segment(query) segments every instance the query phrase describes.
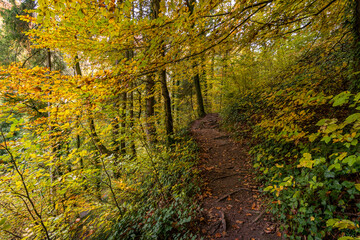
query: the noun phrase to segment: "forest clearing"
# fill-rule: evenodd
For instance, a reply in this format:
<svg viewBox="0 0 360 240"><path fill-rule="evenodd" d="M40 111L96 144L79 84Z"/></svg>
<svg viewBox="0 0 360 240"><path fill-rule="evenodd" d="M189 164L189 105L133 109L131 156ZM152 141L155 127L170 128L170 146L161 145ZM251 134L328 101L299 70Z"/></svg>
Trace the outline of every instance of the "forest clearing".
<svg viewBox="0 0 360 240"><path fill-rule="evenodd" d="M311 240L329 239L350 240L360 239L360 14L360 0L38 0L0 0L0 239L52 240L183 239L273 240L282 239Z"/></svg>

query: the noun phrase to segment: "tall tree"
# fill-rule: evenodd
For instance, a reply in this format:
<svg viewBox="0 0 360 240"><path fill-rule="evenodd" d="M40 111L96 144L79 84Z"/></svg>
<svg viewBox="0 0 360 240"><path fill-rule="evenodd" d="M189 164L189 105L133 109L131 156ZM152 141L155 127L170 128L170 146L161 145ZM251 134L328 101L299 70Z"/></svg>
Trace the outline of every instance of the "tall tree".
<svg viewBox="0 0 360 240"><path fill-rule="evenodd" d="M198 68L198 64L196 61L193 66L193 70L195 71L195 75L193 76L193 80L196 94L197 100L198 109L198 113L199 117L204 117L206 114L204 106L204 103L201 89L200 78L199 70L196 68ZM196 0L187 0L186 2L190 12L190 16L194 14L194 10L196 2Z"/></svg>

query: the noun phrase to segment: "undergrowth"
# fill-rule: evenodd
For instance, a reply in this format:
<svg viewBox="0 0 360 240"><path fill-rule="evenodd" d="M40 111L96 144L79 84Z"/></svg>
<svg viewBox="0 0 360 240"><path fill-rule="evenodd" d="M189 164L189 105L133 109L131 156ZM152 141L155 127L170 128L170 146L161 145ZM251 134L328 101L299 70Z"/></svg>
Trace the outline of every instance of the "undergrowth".
<svg viewBox="0 0 360 240"><path fill-rule="evenodd" d="M185 130L176 137L176 143L170 148L165 147L153 149L148 149L147 157L139 159L135 162L132 160L124 164L124 168L127 173L122 179L126 179L123 184L127 186L122 197L123 200L122 205L125 210L123 214L115 219L111 218L111 222L99 227L99 234L93 239L106 239L110 240L121 239L196 239L196 235L193 231L193 221L198 210L198 205L195 199L195 194L199 192L198 179L198 173L195 167L197 160L197 147L195 142L191 139Z"/></svg>
<svg viewBox="0 0 360 240"><path fill-rule="evenodd" d="M271 198L270 209L282 224L282 229L289 239L342 239L359 239L360 231L358 214L360 206L360 93L353 88L349 82L351 69L341 57L330 64L326 62L319 66L313 65L291 74L282 76L282 81L277 84L264 84L260 87L249 89L246 93L231 95L232 102L223 111L223 122L226 127L236 131L240 137L252 138L252 148L251 153L254 159L254 167L259 172L260 180L266 185L263 189Z"/></svg>

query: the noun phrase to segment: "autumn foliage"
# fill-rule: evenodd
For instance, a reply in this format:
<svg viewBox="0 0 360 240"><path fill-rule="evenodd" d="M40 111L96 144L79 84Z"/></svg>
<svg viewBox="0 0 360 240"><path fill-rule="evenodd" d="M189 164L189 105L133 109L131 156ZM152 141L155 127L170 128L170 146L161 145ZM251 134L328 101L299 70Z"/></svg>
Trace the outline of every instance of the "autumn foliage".
<svg viewBox="0 0 360 240"><path fill-rule="evenodd" d="M359 235L358 217L359 193L359 76L360 9L358 1L316 1L263 1L127 0L123 1L57 0L40 0L35 3L11 1L9 7L1 11L3 22L0 45L0 103L1 132L0 145L0 239L196 239L192 221L198 208L194 198L198 191L198 176L196 168L196 147L184 129L191 120L213 111L222 111L225 126L234 130L240 136L252 139L254 162L273 204L269 205L282 223L283 230L290 238L327 239L353 237Z"/></svg>

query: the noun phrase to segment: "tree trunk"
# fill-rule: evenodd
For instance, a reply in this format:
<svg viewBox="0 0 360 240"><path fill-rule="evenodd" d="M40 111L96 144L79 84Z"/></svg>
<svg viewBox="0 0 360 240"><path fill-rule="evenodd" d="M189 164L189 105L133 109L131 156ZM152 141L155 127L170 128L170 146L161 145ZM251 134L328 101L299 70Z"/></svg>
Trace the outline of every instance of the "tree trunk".
<svg viewBox="0 0 360 240"><path fill-rule="evenodd" d="M193 78L197 100L198 108L198 113L199 117L203 117L206 115L204 105L201 89L200 78L199 74L196 70L196 72ZM194 0L189 0L187 1L186 1L190 12L190 16L193 14L196 1ZM195 61L195 63L193 66L194 71L198 65Z"/></svg>
<svg viewBox="0 0 360 240"><path fill-rule="evenodd" d="M120 150L122 155L125 155L126 153L126 135L125 137L126 129L126 112L127 96L127 92L123 92L122 95L122 99L121 116L121 133Z"/></svg>
<svg viewBox="0 0 360 240"><path fill-rule="evenodd" d="M164 68L160 73L160 78L162 93L163 98L164 102L165 120L165 125L166 129L167 139L168 144L172 144L173 143L173 139L172 134L173 136L173 122L171 106L171 101L170 96L167 85L166 76L166 71Z"/></svg>
<svg viewBox="0 0 360 240"><path fill-rule="evenodd" d="M75 71L77 75L82 76L82 74L79 62L78 63L78 58L79 57L75 56L76 63L75 64ZM77 144L77 148L80 149L81 145L81 139L79 134L77 134L76 137ZM81 169L84 169L84 164L82 156L80 160L80 165Z"/></svg>
<svg viewBox="0 0 360 240"><path fill-rule="evenodd" d="M155 103L154 89L155 87L154 74L149 74L148 76L147 74L146 87L146 107L145 111L146 123L146 129L145 129L147 137L148 142L152 145L156 142L156 129L154 124L154 120L153 118L155 113L154 109ZM160 7L160 0L153 0L151 1L150 12L150 19L155 20L158 16L159 11Z"/></svg>
<svg viewBox="0 0 360 240"><path fill-rule="evenodd" d="M205 112L203 99L201 89L200 81L200 77L198 73L196 73L196 74L193 78L196 94L198 107L198 113L199 117L203 117L207 114Z"/></svg>
<svg viewBox="0 0 360 240"><path fill-rule="evenodd" d="M49 47L47 50L47 65L50 71L52 70L51 54Z"/></svg>
<svg viewBox="0 0 360 240"><path fill-rule="evenodd" d="M129 121L129 127L132 133L133 133L134 123L135 119L134 118L134 92L132 91L131 90L130 97L129 101L130 99L129 113L130 117ZM131 157L132 159L136 157L136 150L135 141L135 137L134 135L131 139L130 150L131 148Z"/></svg>
<svg viewBox="0 0 360 240"><path fill-rule="evenodd" d="M146 96L147 94L146 101L146 107L145 111L146 123L146 129L145 129L147 137L149 143L152 144L156 142L156 129L154 123L154 116L155 112L154 110L155 102L154 89L155 85L154 76L153 74L149 74L148 76L147 74L146 89Z"/></svg>

